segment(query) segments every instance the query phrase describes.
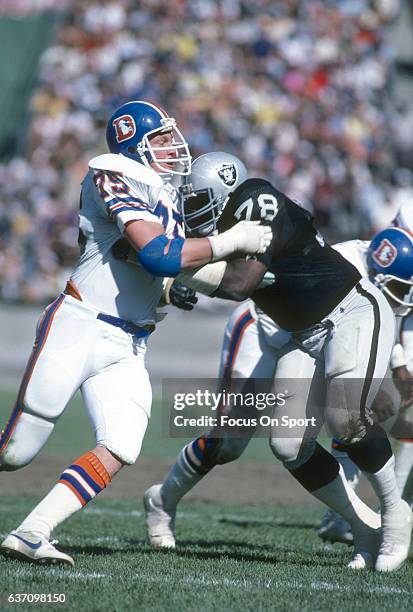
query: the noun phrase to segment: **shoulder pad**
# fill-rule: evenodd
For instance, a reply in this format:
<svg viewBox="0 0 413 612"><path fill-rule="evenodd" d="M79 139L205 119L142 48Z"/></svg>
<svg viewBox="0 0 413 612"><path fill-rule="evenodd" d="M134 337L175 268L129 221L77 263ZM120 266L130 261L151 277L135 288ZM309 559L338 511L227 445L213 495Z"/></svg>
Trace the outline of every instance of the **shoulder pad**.
<svg viewBox="0 0 413 612"><path fill-rule="evenodd" d="M129 178L142 183L152 186L159 187L163 187L163 180L154 170L132 160L127 157L120 154L110 154L104 154L91 159L89 162L89 167L95 170L100 170L120 173Z"/></svg>

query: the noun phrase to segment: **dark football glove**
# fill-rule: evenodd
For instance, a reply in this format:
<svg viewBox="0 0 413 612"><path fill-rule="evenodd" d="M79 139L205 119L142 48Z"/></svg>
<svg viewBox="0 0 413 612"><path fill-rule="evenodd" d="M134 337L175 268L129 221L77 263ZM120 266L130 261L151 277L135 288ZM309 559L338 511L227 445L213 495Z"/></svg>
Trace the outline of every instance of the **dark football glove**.
<svg viewBox="0 0 413 612"><path fill-rule="evenodd" d="M181 309L189 311L193 309L198 300L196 296L196 292L179 281L175 280L172 284L169 291L169 299L172 304L177 307Z"/></svg>

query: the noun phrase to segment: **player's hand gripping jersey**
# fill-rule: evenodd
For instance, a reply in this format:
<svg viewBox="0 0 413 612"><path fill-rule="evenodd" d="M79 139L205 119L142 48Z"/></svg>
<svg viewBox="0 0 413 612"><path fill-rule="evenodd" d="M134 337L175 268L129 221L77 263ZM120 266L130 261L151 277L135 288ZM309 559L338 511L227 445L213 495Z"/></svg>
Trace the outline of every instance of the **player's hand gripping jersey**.
<svg viewBox="0 0 413 612"><path fill-rule="evenodd" d="M82 253L71 277L83 300L108 314L142 325L152 325L157 321L156 308L162 293L162 278L151 276L142 266L126 262L126 256L122 256L123 242L129 251L130 245L123 237L124 228L131 221L142 220L162 224L167 238L183 237L184 233L179 221L176 190L168 183L164 183L161 177L153 170L122 156L114 154L104 154L89 161L90 169L82 184L79 217L79 241Z"/></svg>
<svg viewBox="0 0 413 612"><path fill-rule="evenodd" d="M270 224L273 232L273 240L266 253L258 258L276 278L273 284L263 289L256 290L251 296L257 306L267 314L282 328L291 331L304 329L322 320L348 293L361 277L355 267L328 245L314 227L311 215L266 181L259 179L249 179L240 185L231 195L218 222L218 230L222 232L241 220L262 220Z"/></svg>

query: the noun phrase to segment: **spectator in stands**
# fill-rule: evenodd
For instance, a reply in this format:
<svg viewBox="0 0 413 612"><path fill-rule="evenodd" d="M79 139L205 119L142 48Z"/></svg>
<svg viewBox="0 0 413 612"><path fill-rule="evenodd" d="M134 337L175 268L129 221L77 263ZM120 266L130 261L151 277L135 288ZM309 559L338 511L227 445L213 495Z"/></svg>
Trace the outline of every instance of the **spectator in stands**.
<svg viewBox="0 0 413 612"><path fill-rule="evenodd" d="M364 236L388 223L401 198L412 195L412 174L406 169L413 156L412 143L404 126L412 122L412 110L396 108L391 99L389 86L393 60L387 26L398 12L399 0L259 0L181 0L171 3L160 0L67 0L55 44L46 50L40 64L39 85L31 102L32 118L25 159L16 159L0 167L0 298L45 301L61 286L61 278L76 256L74 231L79 179L85 172L86 160L101 150L102 123L114 107L129 98L163 99L187 135L196 156L213 148L237 153L246 160L252 174L270 178L284 191L306 204L312 204L319 225L333 241ZM60 3L44 0L44 8L57 8ZM28 2L13 0L13 7L27 7Z"/></svg>

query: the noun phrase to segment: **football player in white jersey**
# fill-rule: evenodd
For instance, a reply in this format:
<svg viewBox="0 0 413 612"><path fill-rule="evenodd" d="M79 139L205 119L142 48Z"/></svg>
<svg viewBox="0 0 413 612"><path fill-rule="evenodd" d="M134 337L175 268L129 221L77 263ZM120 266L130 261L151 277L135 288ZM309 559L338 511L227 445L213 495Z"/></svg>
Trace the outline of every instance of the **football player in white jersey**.
<svg viewBox="0 0 413 612"><path fill-rule="evenodd" d="M154 485L145 495L144 502L147 514L149 540L156 547L170 547L175 545L174 526L177 504L186 493L217 465L221 465L238 459L251 440L246 430L242 438L228 437L214 438L214 430L205 435L197 438L184 447L162 485ZM249 299L234 310L226 326L220 360L219 378L228 382L232 379L265 379L268 384L268 390L283 349L291 339L291 334L280 328ZM319 533L324 540L351 543L353 539L348 523L334 511L328 510ZM370 241L351 240L333 247L357 267L363 276L368 276L367 258ZM398 370L407 366L413 369L413 333L401 334L400 343L396 344L391 361L391 370ZM359 480L360 470L349 458L346 452L341 450L334 443L332 452L342 466L348 481L354 489ZM295 364L295 376L300 377L302 368L298 359ZM406 258L413 267L413 250ZM413 314L403 319L403 328L405 320L413 320ZM400 474L396 472L400 489ZM406 237L407 247L411 238ZM396 310L401 306L395 301ZM381 241L381 232L377 239ZM405 306L411 309L413 304ZM407 458L409 469L411 464Z"/></svg>
<svg viewBox="0 0 413 612"><path fill-rule="evenodd" d="M396 225L397 230L390 227L378 233L371 242L354 240L334 246L345 256L357 266L363 274L362 267L376 279L376 283L388 297L395 313L398 332L390 363L393 381L401 396L401 400L393 385L385 384L373 405L373 410L379 420L393 417L389 423L394 423L389 432L395 440L393 446L395 457L395 470L398 487L404 500L408 501L408 493L404 491L407 479L413 463L413 446L411 442L412 426L408 419L409 414L408 407L412 404L413 366L412 356L413 350L413 334L409 331L413 323L411 296L411 279L413 270L412 249L412 236L408 229ZM347 522L334 512L327 511L319 528L319 536L325 541L351 543L352 535ZM332 452L341 464L348 480L354 489L359 481L360 471L337 441L333 439ZM394 417L400 409L396 422Z"/></svg>
<svg viewBox="0 0 413 612"><path fill-rule="evenodd" d="M77 459L62 473L58 482L15 531L7 536L0 548L3 554L31 561L73 564L73 559L53 546L49 541L52 530L97 495L123 466L133 464L139 454L151 409L151 388L144 361L148 337L158 321L157 306L163 291L163 278L176 276L181 270L214 262L205 267L208 277L219 274L225 264L222 259L235 252L263 253L271 241L271 229L255 223L241 223L228 232L208 238L186 240L181 222L177 192L167 179L172 175L183 176L190 172L191 159L187 143L172 118L160 107L148 102L134 101L123 105L112 114L107 126L107 141L110 153L93 158L82 184L79 217L79 242L81 254L65 290L45 311L38 325L35 343L12 414L0 438L0 471L12 471L25 466L37 455L51 434L56 422L75 393L80 390L95 432L96 447Z"/></svg>
<svg viewBox="0 0 413 612"><path fill-rule="evenodd" d="M270 289L271 299L267 299L265 290L252 296L277 324L284 319L287 323L281 326L294 334L293 342L278 361L277 376L282 379L312 378L316 364L327 368L326 385L334 383L327 409L329 426L341 433L349 451L371 481L381 502L384 528L378 556L371 545L357 544L350 567L357 569L372 566L376 557L375 568L380 571L396 570L407 556L411 530L411 512L399 496L394 473L394 459L385 433L370 421L368 413L388 363L393 342L394 317L384 299L368 282L361 282L363 290L357 289L371 304L376 303L374 331L366 335L366 325L370 327L368 308L347 305L348 295L328 317L319 315L322 301L314 286L316 282L327 293L337 291L330 285L338 279L325 273L329 265L347 275L343 260L334 256L330 246L326 251L322 239L313 238L304 213L299 213L296 206L271 186L254 179L243 184L230 196L222 214L211 197L213 216L219 217L218 226L230 225L232 218L259 216L264 208L274 207L273 230L280 243L275 243L281 255L263 265L278 279L278 292ZM350 489L335 459L329 457L302 431L296 439L287 438L275 428L271 435L271 449L298 481L318 499L352 521L357 514L356 523L364 516L372 528L374 520ZM212 460L205 462L207 469L216 464L217 444L214 439L201 439L182 451L165 484L173 490L169 498L163 487L148 490L144 501L148 516L148 529L151 540L156 546L156 510L164 514L164 527L173 523L175 498L179 499L179 488L185 492L185 480L192 469L192 476L200 466L204 453ZM205 184L219 165L213 154L207 154L210 172L205 167L205 161L199 158L202 171L191 176L195 192L205 192ZM309 389L299 381L288 408L297 411L294 416L305 416ZM223 289L213 293L222 297L244 295L248 280L229 263L236 283L244 283L243 291ZM347 410L353 410L350 404L336 410L342 398L340 390L346 378L351 378L347 391L354 395L354 412L349 417ZM211 222L205 203L199 210L201 215L190 212L192 222L197 218L206 228ZM315 315L322 325L308 325L308 332L295 328ZM165 529L159 536L169 536L165 545L174 545L172 530ZM240 322L241 328L252 324L246 312ZM218 194L220 188L212 181L212 196ZM363 422L370 433L367 437L362 432ZM325 349L326 366L322 363L322 353ZM380 327L377 306L383 322ZM355 426L358 432L349 431Z"/></svg>
<svg viewBox="0 0 413 612"><path fill-rule="evenodd" d="M403 497L413 508L413 377L413 315L404 317L400 326L400 341L403 347L400 360L400 366L397 371L397 379L401 382L395 381L399 388L401 395L401 403L399 416L391 431L397 441L394 446L396 461L396 474L399 488L403 493ZM392 224L396 227L402 228L413 234L413 199L409 198L403 202Z"/></svg>
<svg viewBox="0 0 413 612"><path fill-rule="evenodd" d="M281 329L249 299L234 310L226 326L220 360L219 379L266 379L269 385L268 390L282 349L290 339L290 334ZM411 391L413 380L413 317L410 304L405 316L397 314L400 304L394 302L399 331L397 343L394 348L390 364L394 379L401 393L405 392L406 397L401 414L389 433L397 439L394 444L397 484L405 500L412 505L412 495L413 477L409 478L413 462L413 448L412 425L410 421ZM164 506L172 510L173 521L178 501L216 465L237 460L250 441L247 433L241 438L233 437L214 439L213 432L196 439L185 447L177 459L178 465L186 466L182 473L185 477L179 476L178 468L171 468L171 475L175 473L175 480L167 477L163 484L162 495ZM148 527L149 537L154 546L169 546L175 543L173 532L170 528L171 517L155 506L152 514L149 505L150 498L159 499L160 485L155 485L145 498L145 503L148 509L148 519L152 524ZM322 539L331 542L352 543L353 539L349 524L333 510L327 510L318 533ZM357 267L363 276L368 276L367 255L370 241L351 240L333 246ZM333 440L332 453L341 464L349 484L355 489L359 481L360 470ZM409 231L406 225L410 214L413 225L413 206L405 206L398 214L393 224ZM181 297L194 300L189 289L175 281L173 286ZM390 407L391 412L397 411L398 395ZM411 260L407 249L406 253L407 261ZM410 239L406 236L407 246ZM192 305L188 300L187 307Z"/></svg>

